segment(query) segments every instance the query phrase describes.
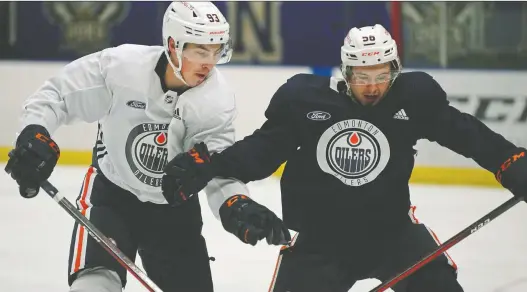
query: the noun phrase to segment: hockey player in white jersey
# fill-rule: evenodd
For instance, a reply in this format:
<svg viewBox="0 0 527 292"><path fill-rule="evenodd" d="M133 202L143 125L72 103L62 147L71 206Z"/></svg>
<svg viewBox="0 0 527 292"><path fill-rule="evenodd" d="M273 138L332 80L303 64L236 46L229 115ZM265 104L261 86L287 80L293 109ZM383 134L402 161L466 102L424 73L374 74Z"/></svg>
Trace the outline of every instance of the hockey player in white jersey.
<svg viewBox="0 0 527 292"><path fill-rule="evenodd" d="M215 65L229 62L231 54L229 25L222 13L211 2L172 2L166 11L163 21L163 46L124 45L99 51L71 62L26 100L24 106L21 130L16 141L16 146L6 167L19 185L20 194L28 199L38 193L40 183L50 177L61 152L51 136L59 126L79 121L98 122L98 132L93 154L92 164L86 175L77 202L77 207L133 261L138 251L148 276L164 291L205 292L214 291L205 240L201 234L202 224L201 211L198 197L178 192L174 178L179 170L168 162L178 154L192 148L195 143L204 142L212 152L219 152L235 142L233 122L236 112L234 94ZM267 208L249 199L247 187L239 181L227 179L214 179L205 189L210 207L225 228L246 243L254 245L265 237L269 244L279 245L290 241L289 233L279 218ZM70 292L121 291L126 283L126 270L94 241L82 227L75 223L69 257L69 276ZM193 155L196 161L209 158ZM185 200L187 204L176 204Z"/></svg>

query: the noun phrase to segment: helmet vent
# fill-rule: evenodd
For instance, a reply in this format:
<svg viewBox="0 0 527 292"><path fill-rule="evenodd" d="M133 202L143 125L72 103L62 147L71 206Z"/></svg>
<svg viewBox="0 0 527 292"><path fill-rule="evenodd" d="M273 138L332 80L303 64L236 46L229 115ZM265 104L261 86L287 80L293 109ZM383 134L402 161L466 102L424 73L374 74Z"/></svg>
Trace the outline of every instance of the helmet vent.
<svg viewBox="0 0 527 292"><path fill-rule="evenodd" d="M346 54L350 59L354 60L358 60L357 56L354 54Z"/></svg>
<svg viewBox="0 0 527 292"><path fill-rule="evenodd" d="M193 13L193 17L195 17L196 19L197 16L194 10Z"/></svg>
<svg viewBox="0 0 527 292"><path fill-rule="evenodd" d="M192 28L190 27L184 26L185 29L187 34L194 35L195 35Z"/></svg>

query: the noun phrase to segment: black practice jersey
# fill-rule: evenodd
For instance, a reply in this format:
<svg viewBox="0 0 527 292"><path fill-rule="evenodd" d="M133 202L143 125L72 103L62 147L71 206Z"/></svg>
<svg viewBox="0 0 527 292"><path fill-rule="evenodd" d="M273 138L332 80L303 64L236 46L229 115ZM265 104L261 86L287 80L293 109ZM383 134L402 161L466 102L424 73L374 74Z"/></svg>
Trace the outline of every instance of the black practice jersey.
<svg viewBox="0 0 527 292"><path fill-rule="evenodd" d="M390 229L406 219L410 208L409 179L414 166L415 146L418 139L428 139L476 161L482 167L494 173L516 147L472 116L462 112L449 105L445 92L431 76L423 72L401 73L381 102L372 107L362 106L345 94L345 83L336 79L307 74L295 75L276 91L265 113L267 119L262 127L219 154L213 156L213 161L221 176L234 177L246 182L263 179L272 174L282 163L287 162L281 181L282 209L284 221L290 229L320 233L366 235L374 228Z"/></svg>

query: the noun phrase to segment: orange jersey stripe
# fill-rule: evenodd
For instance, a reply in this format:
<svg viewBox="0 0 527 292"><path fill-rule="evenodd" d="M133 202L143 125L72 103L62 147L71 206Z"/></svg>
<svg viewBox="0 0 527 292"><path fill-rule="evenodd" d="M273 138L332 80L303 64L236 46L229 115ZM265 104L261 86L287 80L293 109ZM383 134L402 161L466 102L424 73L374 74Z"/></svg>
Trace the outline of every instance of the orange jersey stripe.
<svg viewBox="0 0 527 292"><path fill-rule="evenodd" d="M86 201L87 196L90 185L91 178L95 171L93 167L90 167L85 178L81 198L79 201L79 204L81 208L81 214L85 216L89 207L88 203ZM85 235L85 229L83 226L79 225L77 240L76 255L74 263L74 267L73 271L75 272L79 271L81 264L81 260L83 256L83 250L84 246L83 243Z"/></svg>
<svg viewBox="0 0 527 292"><path fill-rule="evenodd" d="M83 245L84 232L85 230L83 226L79 225L79 231L77 249L77 255L75 261L74 268L74 272L75 272L79 271L81 258L82 255ZM81 212L83 216L84 215L86 214L86 210L82 210Z"/></svg>
<svg viewBox="0 0 527 292"><path fill-rule="evenodd" d="M414 224L421 224L415 215L416 206L411 205L409 214L411 218L412 222L414 222ZM458 269L457 265L453 260L451 256L445 250L444 254L449 262L450 265L456 270ZM442 244L441 242L433 230L432 230L426 226L425 226L428 231L432 236L436 242L438 246Z"/></svg>
<svg viewBox="0 0 527 292"><path fill-rule="evenodd" d="M80 203L82 210L84 210L88 208L88 206L86 202L86 198L89 187L90 178L94 172L94 168L92 167L91 166L88 170L85 180L84 184L83 191L80 201Z"/></svg>

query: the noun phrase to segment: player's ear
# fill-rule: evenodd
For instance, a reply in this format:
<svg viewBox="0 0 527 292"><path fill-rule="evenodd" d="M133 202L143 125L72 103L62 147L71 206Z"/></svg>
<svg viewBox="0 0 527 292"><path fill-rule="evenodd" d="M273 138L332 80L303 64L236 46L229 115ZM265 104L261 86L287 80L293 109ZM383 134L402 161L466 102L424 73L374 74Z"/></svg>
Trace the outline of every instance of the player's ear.
<svg viewBox="0 0 527 292"><path fill-rule="evenodd" d="M170 36L168 41L169 45L169 50L171 54L175 54L175 40L171 37Z"/></svg>

